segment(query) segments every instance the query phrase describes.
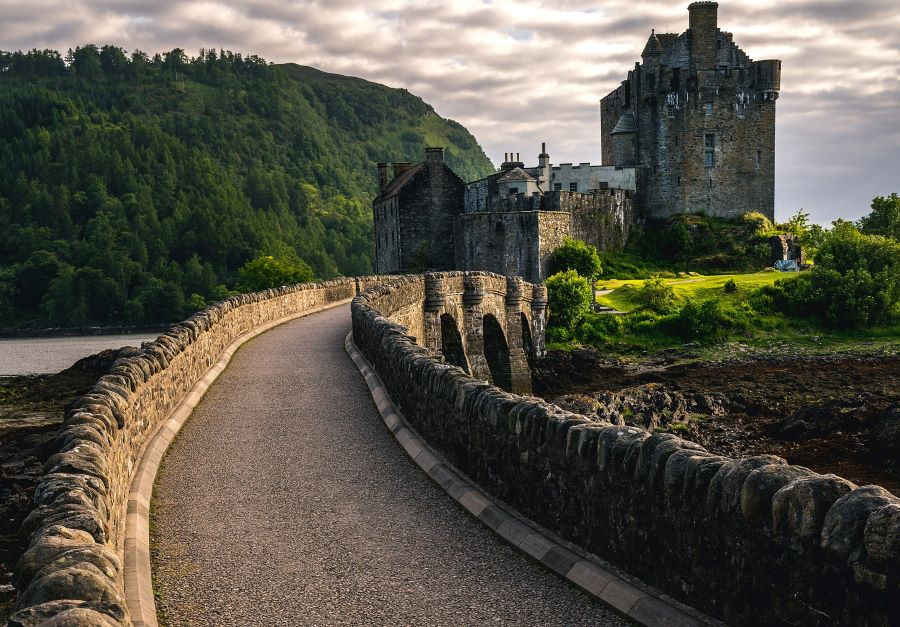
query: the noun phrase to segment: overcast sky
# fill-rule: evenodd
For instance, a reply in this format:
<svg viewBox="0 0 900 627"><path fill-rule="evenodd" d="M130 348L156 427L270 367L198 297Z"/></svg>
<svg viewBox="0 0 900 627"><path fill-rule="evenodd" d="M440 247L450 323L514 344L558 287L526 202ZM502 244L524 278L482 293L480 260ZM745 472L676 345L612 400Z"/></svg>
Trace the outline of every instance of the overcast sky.
<svg viewBox="0 0 900 627"><path fill-rule="evenodd" d="M638 59L650 30L679 33L687 28L687 0L670 1L582 0L459 0L178 0L0 0L0 49L67 48L85 43L112 44L153 53L180 47L194 55L203 46L257 54L273 62L295 62L405 88L427 100L443 116L458 120L474 134L496 165L507 151L520 152L527 162L535 161L542 141L546 141L552 162L600 162L599 99L618 85ZM900 0L721 0L718 22L753 59L783 59L782 93L778 102L776 216L782 220L803 206L815 221L826 225L836 217L855 218L867 213L872 197L900 190Z"/></svg>

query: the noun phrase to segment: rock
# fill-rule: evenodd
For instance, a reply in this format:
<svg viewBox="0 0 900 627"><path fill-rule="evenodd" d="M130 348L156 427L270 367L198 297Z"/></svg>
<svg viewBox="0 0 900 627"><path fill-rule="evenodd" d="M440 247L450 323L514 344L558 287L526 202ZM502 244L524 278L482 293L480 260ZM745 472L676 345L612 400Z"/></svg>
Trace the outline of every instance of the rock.
<svg viewBox="0 0 900 627"><path fill-rule="evenodd" d="M772 505L773 530L776 535L791 536L803 540L811 540L818 541L826 513L836 501L857 487L851 482L832 474L801 478L786 485L775 493Z"/></svg>
<svg viewBox="0 0 900 627"><path fill-rule="evenodd" d="M821 534L821 547L837 558L855 560L860 557L865 527L871 513L889 504L900 502L896 497L882 487L871 485L858 488L842 497L830 508L825 517Z"/></svg>
<svg viewBox="0 0 900 627"><path fill-rule="evenodd" d="M900 503L891 503L872 512L867 521L864 532L864 544L868 558L877 564L892 569L896 574L900 569Z"/></svg>
<svg viewBox="0 0 900 627"><path fill-rule="evenodd" d="M81 600L97 603L111 603L123 605L124 600L115 584L98 568L92 564L81 564L76 567L63 568L39 578L34 579L20 595L16 605L23 608L57 600L72 599Z"/></svg>
<svg viewBox="0 0 900 627"><path fill-rule="evenodd" d="M814 472L807 468L800 466L791 466L780 464L773 464L760 467L749 474L743 484L740 495L740 503L741 511L745 519L759 525L772 525L772 518L773 496L783 487L797 479L814 476Z"/></svg>
<svg viewBox="0 0 900 627"><path fill-rule="evenodd" d="M123 605L114 603L106 604L95 604L74 600L55 600L20 610L11 616L8 623L8 627L109 627L118 626L127 621L127 614Z"/></svg>

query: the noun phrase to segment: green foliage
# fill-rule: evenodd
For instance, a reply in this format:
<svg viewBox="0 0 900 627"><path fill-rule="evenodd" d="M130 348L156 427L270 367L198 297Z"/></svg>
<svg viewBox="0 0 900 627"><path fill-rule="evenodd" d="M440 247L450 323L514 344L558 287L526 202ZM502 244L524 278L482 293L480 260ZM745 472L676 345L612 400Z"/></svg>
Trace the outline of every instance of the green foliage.
<svg viewBox="0 0 900 627"><path fill-rule="evenodd" d="M589 311L590 305L593 295L589 281L573 270L568 270L551 276L544 281L548 291L549 325L571 331L578 320Z"/></svg>
<svg viewBox="0 0 900 627"><path fill-rule="evenodd" d="M554 274L568 270L573 270L583 277L593 279L600 276L602 272L601 262L596 247L574 238L566 237L562 245L554 251L549 261L549 273Z"/></svg>
<svg viewBox="0 0 900 627"><path fill-rule="evenodd" d="M622 316L605 314L588 313L583 316L576 329L575 336L579 342L596 346L602 346L612 342L623 334L624 325Z"/></svg>
<svg viewBox="0 0 900 627"><path fill-rule="evenodd" d="M688 300L676 313L660 321L664 329L680 338L701 341L724 338L730 330L744 331L750 325L746 315L736 309L725 306L718 300L708 300L702 301Z"/></svg>
<svg viewBox="0 0 900 627"><path fill-rule="evenodd" d="M770 254L767 238L775 232L775 228L767 218L760 213L752 212L736 219L719 218L700 214L686 214L673 216L664 220L649 220L644 226L633 228L624 251L632 258L641 259L644 266L650 268L673 270L691 270L711 272L724 272L758 270L767 264ZM648 273L635 273L632 278L646 278ZM621 273L614 276L626 278ZM608 258L605 265L611 265Z"/></svg>
<svg viewBox="0 0 900 627"><path fill-rule="evenodd" d="M895 315L900 297L900 243L889 238L862 234L849 222L841 222L828 234L818 253L816 267L792 281L780 281L764 292L772 301L774 308L796 316L818 319L830 326L838 328L853 328L868 327L885 322Z"/></svg>
<svg viewBox="0 0 900 627"><path fill-rule="evenodd" d="M371 201L377 190L375 161L421 161L426 145L443 145L448 162L464 180L489 174L492 166L470 134L458 123L438 117L430 106L407 91L293 65L275 66L260 58L227 51L203 50L194 58L179 49L151 57L137 50L128 56L119 47L85 45L68 52L67 62L55 51L0 52L0 309L2 326L171 322L231 292L241 279L238 269L262 254L302 261L318 278L370 273L373 252Z"/></svg>
<svg viewBox="0 0 900 627"><path fill-rule="evenodd" d="M644 281L637 293L637 299L644 306L652 311L659 313L666 313L672 310L676 306L677 300L672 287L664 282L663 278L656 278Z"/></svg>
<svg viewBox="0 0 900 627"><path fill-rule="evenodd" d="M251 292L282 286L312 281L314 277L312 270L306 263L298 259L276 258L270 255L264 255L248 262L239 269L240 280L238 286L242 291Z"/></svg>
<svg viewBox="0 0 900 627"><path fill-rule="evenodd" d="M729 278L723 286L723 290L727 293L734 293L738 291L738 287L737 284L733 278Z"/></svg>
<svg viewBox="0 0 900 627"><path fill-rule="evenodd" d="M876 197L872 202L870 214L860 219L859 228L862 233L869 235L880 235L900 241L900 196L896 192L886 197Z"/></svg>

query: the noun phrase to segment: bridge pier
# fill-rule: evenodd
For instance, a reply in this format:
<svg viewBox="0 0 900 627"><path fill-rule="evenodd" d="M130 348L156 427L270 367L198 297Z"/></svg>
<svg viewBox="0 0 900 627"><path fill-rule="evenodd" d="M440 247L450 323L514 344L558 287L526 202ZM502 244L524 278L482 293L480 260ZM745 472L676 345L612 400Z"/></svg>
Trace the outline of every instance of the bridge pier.
<svg viewBox="0 0 900 627"><path fill-rule="evenodd" d="M509 366L511 386L510 392L522 394L530 394L532 389L531 385L530 370L524 349L523 332L523 325L521 309L524 285L523 279L519 277L507 277L507 292L505 298L506 336L509 358Z"/></svg>
<svg viewBox="0 0 900 627"><path fill-rule="evenodd" d="M445 306L446 298L443 281L439 275L432 273L425 273L424 278L425 293L424 310L424 344L434 355L439 360L443 359L442 346L442 336L441 313Z"/></svg>
<svg viewBox="0 0 900 627"><path fill-rule="evenodd" d="M489 366L485 355L484 330L484 316L482 308L485 292L482 278L468 274L464 277L463 308L463 323L466 341L466 354L470 367L471 375L476 378L493 382Z"/></svg>
<svg viewBox="0 0 900 627"><path fill-rule="evenodd" d="M531 309L532 313L531 334L533 345L533 350L532 357L536 359L540 358L546 355L545 333L546 321L547 299L547 288L543 285L533 285Z"/></svg>

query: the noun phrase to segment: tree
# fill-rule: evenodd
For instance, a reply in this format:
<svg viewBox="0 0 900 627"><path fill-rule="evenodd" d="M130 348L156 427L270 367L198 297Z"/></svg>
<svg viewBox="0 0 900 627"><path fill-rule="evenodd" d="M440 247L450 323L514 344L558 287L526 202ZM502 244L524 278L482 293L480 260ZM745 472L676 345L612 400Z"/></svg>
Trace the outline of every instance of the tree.
<svg viewBox="0 0 900 627"><path fill-rule="evenodd" d="M602 273L602 265L596 247L576 239L567 237L561 246L556 249L550 258L549 267L549 273L554 274L568 270L573 270L583 277L594 280Z"/></svg>
<svg viewBox="0 0 900 627"><path fill-rule="evenodd" d="M872 213L860 219L858 224L861 232L868 235L880 235L900 241L900 196L895 192L889 196L874 198L871 205Z"/></svg>
<svg viewBox="0 0 900 627"><path fill-rule="evenodd" d="M545 284L548 291L548 306L549 316L548 323L552 326L559 327L571 331L580 318L589 311L593 293L589 281L574 270L566 270L566 271L555 274L546 279Z"/></svg>
<svg viewBox="0 0 900 627"><path fill-rule="evenodd" d="M243 291L250 292L286 285L308 282L314 278L311 268L304 261L297 259L291 260L283 258L278 258L268 255L264 255L246 263L240 270L240 281L239 286Z"/></svg>

